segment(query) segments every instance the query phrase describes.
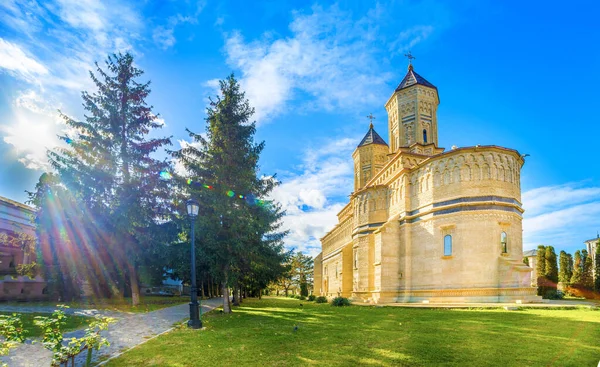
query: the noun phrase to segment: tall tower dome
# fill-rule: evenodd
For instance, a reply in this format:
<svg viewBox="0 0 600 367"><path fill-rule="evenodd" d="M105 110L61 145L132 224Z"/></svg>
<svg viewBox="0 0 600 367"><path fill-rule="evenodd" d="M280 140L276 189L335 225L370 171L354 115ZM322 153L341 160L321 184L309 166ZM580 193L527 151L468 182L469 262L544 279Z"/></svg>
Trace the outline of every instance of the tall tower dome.
<svg viewBox="0 0 600 367"><path fill-rule="evenodd" d="M416 143L423 145L433 144L434 148L438 148L437 109L439 100L437 88L414 71L413 65L409 63L408 72L385 105L388 115L388 125L390 141L390 153L395 153L402 147L409 147Z"/></svg>
<svg viewBox="0 0 600 367"><path fill-rule="evenodd" d="M387 144L375 130L371 122L368 132L361 141L352 155L354 162L354 191L357 191L364 187L369 180L385 165L389 148Z"/></svg>

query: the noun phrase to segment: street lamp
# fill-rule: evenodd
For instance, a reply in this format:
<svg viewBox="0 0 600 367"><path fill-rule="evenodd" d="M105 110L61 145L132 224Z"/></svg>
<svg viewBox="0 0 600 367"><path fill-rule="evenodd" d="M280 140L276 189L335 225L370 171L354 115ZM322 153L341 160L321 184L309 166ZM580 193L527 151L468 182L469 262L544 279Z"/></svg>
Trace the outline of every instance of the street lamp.
<svg viewBox="0 0 600 367"><path fill-rule="evenodd" d="M190 314L190 319L187 326L196 329L202 328L202 325L199 314L199 305L197 295L196 270L195 251L195 230L194 221L198 215L199 209L199 203L192 199L191 199L186 202L187 213L190 219L191 231L191 278L192 282L191 291Z"/></svg>

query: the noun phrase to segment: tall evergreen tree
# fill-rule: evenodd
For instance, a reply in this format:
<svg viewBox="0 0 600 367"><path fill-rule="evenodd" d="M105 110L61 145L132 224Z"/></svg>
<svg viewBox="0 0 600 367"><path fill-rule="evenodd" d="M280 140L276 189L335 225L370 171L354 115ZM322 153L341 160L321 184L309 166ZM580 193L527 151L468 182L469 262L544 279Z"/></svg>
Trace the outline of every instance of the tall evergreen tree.
<svg viewBox="0 0 600 367"><path fill-rule="evenodd" d="M536 261L537 283L538 288L537 293L539 295L544 295L545 287L547 282L545 277L546 271L546 262L545 258L546 254L546 249L544 245L539 245L537 249Z"/></svg>
<svg viewBox="0 0 600 367"><path fill-rule="evenodd" d="M545 277L547 281L547 287L556 289L556 285L558 281L558 272L557 259L555 251L553 246L547 246L545 253Z"/></svg>
<svg viewBox="0 0 600 367"><path fill-rule="evenodd" d="M62 137L70 146L49 153L50 161L58 173L61 181L73 194L77 203L86 209L86 215L81 218L81 228L89 232L102 232L101 243L86 245L108 247L113 259L126 277L122 279L121 286L128 283L131 290L132 304L139 305L139 290L137 267L155 237L153 233L159 229L159 217L168 207L169 197L168 182L160 179L160 173L168 168L168 163L153 158L152 154L166 145L170 145L170 138L149 138L149 132L162 126L146 101L150 91L149 82L141 83L137 81L144 72L135 66L131 54L109 56L106 62L106 71L96 64L96 74L90 72L90 76L97 88L95 93L82 92L83 104L86 111L85 121L77 121L67 116L62 115L73 135Z"/></svg>
<svg viewBox="0 0 600 367"><path fill-rule="evenodd" d="M254 143L255 123L249 120L254 113L233 74L220 82L220 93L215 100L211 99L207 112L207 126L206 137L188 130L190 137L195 142L172 154L182 163L186 172L181 182L186 182L183 193L199 200L204 211L202 220L197 223L205 232L202 245L209 257L209 264L211 271L220 281L223 292L223 312L228 313L232 311L229 301L229 286L233 285L235 292L239 292L239 285L245 273L252 268L252 261L248 257L256 248L267 244L267 233L277 233L275 224L279 219L281 213L275 204L265 202L264 199L277 183L273 178L258 178L258 159L264 147L264 142ZM281 254L280 238L271 242L272 251ZM270 213L278 213L269 218Z"/></svg>
<svg viewBox="0 0 600 367"><path fill-rule="evenodd" d="M570 282L573 287L577 288L582 286L582 281L583 263L582 259L581 252L580 250L577 250L574 255L574 259L573 274Z"/></svg>
<svg viewBox="0 0 600 367"><path fill-rule="evenodd" d="M566 274L567 276L567 283L570 283L571 277L572 279L574 264L573 259L573 255L567 253L568 262L568 266Z"/></svg>
<svg viewBox="0 0 600 367"><path fill-rule="evenodd" d="M594 291L598 293L600 293L600 238L596 244L596 247L594 257Z"/></svg>
<svg viewBox="0 0 600 367"><path fill-rule="evenodd" d="M560 251L559 262L559 282L560 282L566 285L570 282L571 274L569 274L570 270L569 258L568 254L564 251Z"/></svg>
<svg viewBox="0 0 600 367"><path fill-rule="evenodd" d="M592 257L588 255L583 262L582 272L581 279L581 286L585 289L589 290L593 290L594 288L593 266L593 262Z"/></svg>

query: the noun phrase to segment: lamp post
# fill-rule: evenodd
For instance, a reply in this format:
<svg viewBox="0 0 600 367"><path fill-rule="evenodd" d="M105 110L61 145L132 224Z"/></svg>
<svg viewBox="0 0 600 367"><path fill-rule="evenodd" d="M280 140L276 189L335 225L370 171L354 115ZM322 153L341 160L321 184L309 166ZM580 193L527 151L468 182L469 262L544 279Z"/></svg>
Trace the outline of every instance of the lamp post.
<svg viewBox="0 0 600 367"><path fill-rule="evenodd" d="M186 202L187 213L190 219L191 229L191 279L192 283L191 290L190 315L190 319L188 323L188 327L195 329L203 328L199 315L199 305L197 295L196 270L195 251L195 228L194 223L199 211L199 205L197 201L191 199Z"/></svg>

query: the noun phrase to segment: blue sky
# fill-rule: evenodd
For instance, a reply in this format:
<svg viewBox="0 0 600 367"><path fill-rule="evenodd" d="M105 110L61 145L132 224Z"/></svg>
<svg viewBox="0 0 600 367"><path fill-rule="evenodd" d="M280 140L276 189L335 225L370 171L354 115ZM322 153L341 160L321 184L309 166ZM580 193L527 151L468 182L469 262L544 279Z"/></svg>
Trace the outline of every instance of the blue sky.
<svg viewBox="0 0 600 367"><path fill-rule="evenodd" d="M438 112L439 142L442 147L494 144L509 147L530 155L522 171L524 214L524 250L541 243L572 252L600 230L600 185L598 95L600 80L600 31L596 15L600 10L596 2L570 2L464 1L320 2L175 1L137 2L79 0L23 1L4 0L0 7L0 195L23 202L47 165L44 152L61 144L55 137L66 128L57 118L56 109L82 119L80 91L93 89L88 74L96 60L101 63L111 51L131 51L153 85L150 101L165 123L162 134L173 136L176 149L186 141L185 127L202 133L207 97L215 93L216 81L235 71L256 110L257 138L267 142L260 164L263 174L275 174L283 182L274 195L289 212L284 224L291 230L287 245L316 255L320 237L335 224L336 214L346 202L353 185L351 153L368 128L367 114L374 113L376 130L387 140L387 118L383 105L406 72L408 49L416 56L415 70L438 87L441 101Z"/></svg>

